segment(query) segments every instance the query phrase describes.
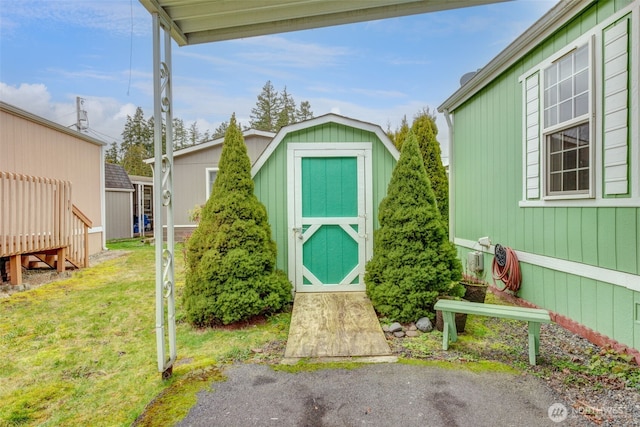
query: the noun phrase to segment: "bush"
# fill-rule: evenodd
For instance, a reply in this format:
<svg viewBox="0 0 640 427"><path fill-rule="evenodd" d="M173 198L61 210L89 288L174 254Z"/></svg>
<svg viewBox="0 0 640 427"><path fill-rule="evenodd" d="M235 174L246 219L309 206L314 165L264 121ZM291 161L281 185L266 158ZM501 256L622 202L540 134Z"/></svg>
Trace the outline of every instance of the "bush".
<svg viewBox="0 0 640 427"><path fill-rule="evenodd" d="M210 197L202 210L200 223L188 241L185 285L183 300L187 319L192 325L201 327L237 322L254 316L278 311L291 301L291 285L284 273L275 269L276 255L276 246L271 236L266 210L253 193L254 185L250 175L250 162L241 132L233 115L226 133L217 177Z"/></svg>
<svg viewBox="0 0 640 427"><path fill-rule="evenodd" d="M433 318L433 306L439 296L464 296L464 289L459 283L462 268L454 247L448 240L448 234L436 205L436 200L425 170L415 134L411 131L404 143L400 158L393 172L386 196L380 204L379 213L380 228L374 235L374 254L366 266L365 281L368 295L379 314L400 322L408 322L427 316Z"/></svg>

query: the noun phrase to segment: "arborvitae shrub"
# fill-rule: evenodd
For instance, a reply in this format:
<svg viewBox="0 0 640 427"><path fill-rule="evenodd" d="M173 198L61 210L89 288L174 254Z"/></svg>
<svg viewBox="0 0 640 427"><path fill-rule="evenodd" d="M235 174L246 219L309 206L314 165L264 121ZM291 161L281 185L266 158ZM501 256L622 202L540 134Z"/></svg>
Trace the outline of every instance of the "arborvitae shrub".
<svg viewBox="0 0 640 427"><path fill-rule="evenodd" d="M410 322L426 316L433 318L433 306L440 295L462 296L465 290L458 282L461 277L461 266L454 247L448 240L448 233L442 221L431 185L428 179L415 135L411 131L404 143L399 160L393 172L386 196L382 201L379 208L380 229L374 234L374 255L366 266L365 281L368 295L378 313L399 322Z"/></svg>
<svg viewBox="0 0 640 427"><path fill-rule="evenodd" d="M225 135L218 173L212 192L203 209L199 225L187 242L186 276L183 300L187 320L193 325L200 327L231 323L248 319L256 315L272 313L280 310L291 301L291 285L283 271L275 270L276 256L276 246L272 238L265 207L254 195L254 184L250 174L250 163L243 137L233 115Z"/></svg>

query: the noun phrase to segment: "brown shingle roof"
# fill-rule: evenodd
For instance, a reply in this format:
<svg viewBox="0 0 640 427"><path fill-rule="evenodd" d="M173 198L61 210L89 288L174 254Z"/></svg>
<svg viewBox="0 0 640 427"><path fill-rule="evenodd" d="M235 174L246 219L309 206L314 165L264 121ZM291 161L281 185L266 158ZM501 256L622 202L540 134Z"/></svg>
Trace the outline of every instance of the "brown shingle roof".
<svg viewBox="0 0 640 427"><path fill-rule="evenodd" d="M114 164L105 163L105 189L125 189L132 190L133 186L128 175L122 166Z"/></svg>

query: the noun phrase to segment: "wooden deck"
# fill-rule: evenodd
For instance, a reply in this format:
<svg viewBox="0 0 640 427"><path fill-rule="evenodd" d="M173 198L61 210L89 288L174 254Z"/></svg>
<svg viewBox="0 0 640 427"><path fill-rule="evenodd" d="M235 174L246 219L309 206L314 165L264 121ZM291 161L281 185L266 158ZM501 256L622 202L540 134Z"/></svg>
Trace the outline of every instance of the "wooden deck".
<svg viewBox="0 0 640 427"><path fill-rule="evenodd" d="M393 362L397 360L392 354L371 303L364 292L306 293L298 292L295 297L288 339L283 363L294 363L301 358L308 358L326 360L338 360L355 358L363 361L384 362Z"/></svg>

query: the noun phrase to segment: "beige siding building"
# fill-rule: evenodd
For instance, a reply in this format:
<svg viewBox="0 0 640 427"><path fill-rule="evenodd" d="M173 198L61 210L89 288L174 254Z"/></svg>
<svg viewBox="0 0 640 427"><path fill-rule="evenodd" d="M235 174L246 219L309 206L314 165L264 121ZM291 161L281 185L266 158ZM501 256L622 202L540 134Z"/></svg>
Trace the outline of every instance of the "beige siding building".
<svg viewBox="0 0 640 427"><path fill-rule="evenodd" d="M105 244L104 227L104 179L103 142L40 117L6 103L0 101L0 171L5 172L67 181L71 182L71 201L91 222L89 233L89 254L100 252ZM6 204L4 199L0 203Z"/></svg>
<svg viewBox="0 0 640 427"><path fill-rule="evenodd" d="M181 237L195 229L196 223L189 220L189 212L197 206L203 205L207 200L217 173L224 137L215 140L183 149L174 152L173 185L174 221L176 236ZM276 135L273 133L251 129L243 132L245 142L252 165ZM152 165L155 159L149 159L145 161Z"/></svg>

